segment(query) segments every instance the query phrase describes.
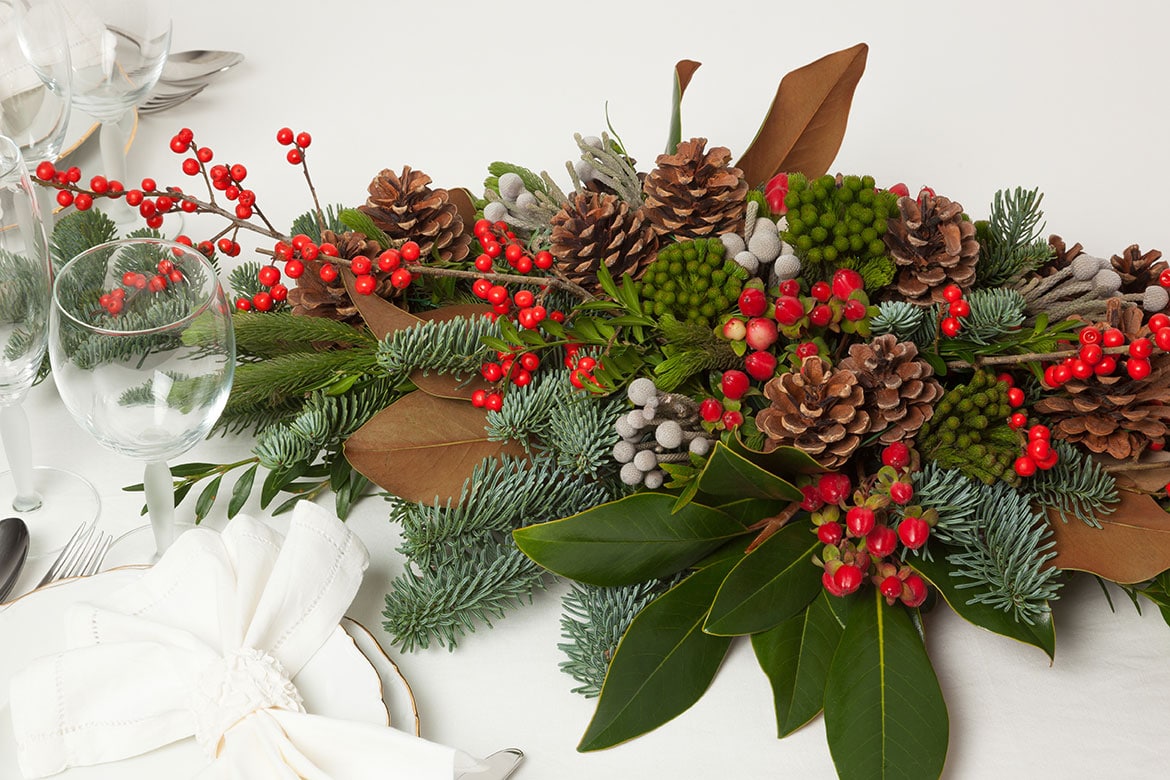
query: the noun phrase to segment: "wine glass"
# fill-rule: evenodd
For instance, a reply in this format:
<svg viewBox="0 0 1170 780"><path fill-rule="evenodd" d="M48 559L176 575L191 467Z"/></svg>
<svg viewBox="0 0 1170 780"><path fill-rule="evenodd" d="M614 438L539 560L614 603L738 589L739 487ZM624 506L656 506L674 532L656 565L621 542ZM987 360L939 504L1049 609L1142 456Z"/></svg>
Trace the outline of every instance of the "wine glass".
<svg viewBox="0 0 1170 780"><path fill-rule="evenodd" d="M53 0L0 0L0 134L12 139L20 149L26 164L31 171L42 161L57 162L68 127L71 103L71 71L68 45L59 9ZM53 189L38 186L40 212L48 234L52 233L54 206Z"/></svg>
<svg viewBox="0 0 1170 780"><path fill-rule="evenodd" d="M231 311L212 265L200 252L178 243L146 237L117 240L101 244L76 256L61 270L54 285L49 339L52 370L62 399L75 420L108 449L146 462L144 484L154 541L155 559L172 543L176 531L172 477L166 461L186 451L207 436L222 411L230 391L235 359Z"/></svg>
<svg viewBox="0 0 1170 780"><path fill-rule="evenodd" d="M0 434L10 470L0 475L0 512L21 515L30 529L30 556L39 556L60 548L76 526L78 518L96 519L99 502L92 484L69 471L33 466L31 430L21 402L36 379L45 355L51 294L51 267L47 237L31 182L16 143L0 135Z"/></svg>
<svg viewBox="0 0 1170 780"><path fill-rule="evenodd" d="M98 120L102 124L99 136L105 177L127 183L126 149L134 119L133 107L152 90L161 74L170 47L171 23L167 0L61 0L61 8L70 45L73 104ZM134 213L123 199L107 199L105 210L119 224L133 221Z"/></svg>

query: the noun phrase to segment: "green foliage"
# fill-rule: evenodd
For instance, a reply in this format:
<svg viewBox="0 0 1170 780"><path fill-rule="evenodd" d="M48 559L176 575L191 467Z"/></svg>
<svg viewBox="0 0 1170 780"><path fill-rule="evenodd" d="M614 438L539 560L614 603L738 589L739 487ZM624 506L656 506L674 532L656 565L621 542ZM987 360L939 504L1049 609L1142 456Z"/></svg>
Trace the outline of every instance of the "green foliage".
<svg viewBox="0 0 1170 780"><path fill-rule="evenodd" d="M1043 196L1038 189L1026 191L1018 187L1012 191L1000 190L995 194L985 231L978 231L981 245L981 256L976 268L978 286L996 288L1011 284L1042 265L1052 256L1052 249L1042 238L1044 227L1040 206Z"/></svg>
<svg viewBox="0 0 1170 780"><path fill-rule="evenodd" d="M82 252L100 244L115 239L118 234L117 226L107 215L95 208L83 211L74 211L58 219L51 238L51 249L54 262L57 267L62 266Z"/></svg>
<svg viewBox="0 0 1170 780"><path fill-rule="evenodd" d="M1055 445L1059 458L1056 466L1048 470L1040 470L1027 482L1027 488L1037 502L1044 506L1056 509L1066 523L1073 516L1093 527L1101 528L1100 517L1111 513L1119 499L1114 479L1100 464L1085 452L1062 440L1056 440Z"/></svg>
<svg viewBox="0 0 1170 780"><path fill-rule="evenodd" d="M939 520L932 530L932 538L947 544L957 544L959 540L971 539L978 529L978 511L984 496L979 483L969 478L960 470L943 468L935 462L929 462L922 470L913 473L914 503L924 509L934 509L938 514Z"/></svg>
<svg viewBox="0 0 1170 780"><path fill-rule="evenodd" d="M292 235L303 234L309 236L316 244L321 242L322 225L318 221L318 214L314 211L303 213L294 219L291 229ZM340 233L346 232L347 228L338 215L344 210L344 206L338 205L327 205L322 216L325 229Z"/></svg>
<svg viewBox="0 0 1170 780"><path fill-rule="evenodd" d="M322 317L305 317L284 313L237 312L233 313L233 327L236 339L237 354L248 359L265 359L281 355L322 351L322 345L374 348L378 341L364 328L357 328L342 322Z"/></svg>
<svg viewBox="0 0 1170 780"><path fill-rule="evenodd" d="M374 349L354 349L280 354L258 362L243 363L237 366L232 390L225 412L227 423L241 416L245 417L268 405L286 406L299 404L308 393L318 390L326 390L334 386L347 387L357 380L374 374L377 368Z"/></svg>
<svg viewBox="0 0 1170 780"><path fill-rule="evenodd" d="M959 335L961 339L983 345L988 345L995 342L1006 334L1017 329L1024 323L1026 302L1021 294L1012 289L993 288L973 291L965 295L970 307L970 315L963 320L963 326Z"/></svg>
<svg viewBox="0 0 1170 780"><path fill-rule="evenodd" d="M484 188L499 192L499 177L507 173L514 173L518 175L528 191L548 193L548 188L543 178L530 170L521 166L501 161L489 163L488 169L490 175L484 180Z"/></svg>
<svg viewBox="0 0 1170 780"><path fill-rule="evenodd" d="M394 243L391 238L380 229L369 215L357 209L342 209L338 215L338 221L348 229L359 233L376 242L384 249L391 247Z"/></svg>
<svg viewBox="0 0 1170 780"><path fill-rule="evenodd" d="M477 372L483 362L495 356L482 339L486 337L501 338L500 326L482 315L456 317L443 321L427 321L415 326L398 330L382 341L377 350L377 363L393 377L404 378L413 370L420 369L460 375L469 375Z"/></svg>
<svg viewBox="0 0 1170 780"><path fill-rule="evenodd" d="M729 341L716 335L712 328L693 322L681 322L667 313L659 319L658 328L667 344L662 351L667 358L654 367L655 383L663 392L672 392L693 376L713 370L724 370L742 366L742 356L736 354Z"/></svg>

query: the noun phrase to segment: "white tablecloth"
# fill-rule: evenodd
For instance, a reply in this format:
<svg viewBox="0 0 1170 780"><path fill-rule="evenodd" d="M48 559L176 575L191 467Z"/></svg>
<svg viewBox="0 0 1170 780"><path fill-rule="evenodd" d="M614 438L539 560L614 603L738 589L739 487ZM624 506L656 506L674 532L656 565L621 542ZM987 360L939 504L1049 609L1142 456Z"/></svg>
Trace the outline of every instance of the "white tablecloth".
<svg viewBox="0 0 1170 780"><path fill-rule="evenodd" d="M544 3L234 2L175 3L174 47L240 49L248 59L190 103L140 122L130 161L132 174L191 187L166 143L179 127L190 126L221 162L244 162L264 213L283 227L310 204L301 179L273 138L281 125L313 133L309 162L321 202L355 205L378 170L408 165L429 172L437 186L479 186L491 161L507 160L550 173L568 187L563 161L575 158L572 133L601 134L606 112L631 154L648 170L666 142L673 64L683 57L702 61L683 106L683 136L702 135L738 154L751 139L784 72L863 40L872 47L835 171L873 174L880 183L929 184L982 218L996 188L1041 187L1049 230L1106 257L1136 242L1144 249L1167 247L1164 189L1170 173L1165 86L1170 67L1162 46L1170 10L1158 4L1128 0L1102 5L1003 2L919 5L863 2L744 5L690 2L577 4L578 14ZM1170 629L1148 604L1141 615L1115 590L1115 614L1091 579L1074 583L1056 606L1057 652L1053 666L1039 651L969 626L947 611L930 616L928 644L951 714L951 740L945 777L1163 777L1170 758ZM416 692L425 737L481 754L515 744L529 755L517 778L832 777L833 770L819 720L784 741L776 741L770 692L746 642L736 644L707 695L687 714L635 742L594 755L574 751L594 704L568 692L574 682L557 669L561 585L496 625L465 639L454 654L438 648L396 657ZM141 479L137 464L105 453L67 417L50 383L35 390L28 403L41 462L72 466L101 486L105 527L121 531L139 523L140 496L119 489ZM360 503L350 520L374 558L351 615L376 630L386 588L403 564L384 504L377 497ZM229 460L246 453L250 442L230 437L203 443L184 460ZM85 171L97 170L96 144ZM34 562L22 587L44 566ZM222 504L209 522L223 523ZM190 518L191 499L178 512Z"/></svg>

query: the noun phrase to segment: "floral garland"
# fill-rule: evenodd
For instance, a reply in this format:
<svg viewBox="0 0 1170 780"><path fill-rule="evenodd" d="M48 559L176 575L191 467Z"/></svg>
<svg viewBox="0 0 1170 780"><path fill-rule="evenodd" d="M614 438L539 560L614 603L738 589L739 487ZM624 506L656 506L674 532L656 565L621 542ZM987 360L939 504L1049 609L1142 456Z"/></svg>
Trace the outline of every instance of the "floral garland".
<svg viewBox="0 0 1170 780"><path fill-rule="evenodd" d="M702 696L734 638L747 635L772 686L781 736L823 713L830 749L841 777L939 776L949 740L946 706L921 636L939 599L968 621L1053 654L1056 638L1049 605L1074 571L1091 573L1154 601L1170 621L1170 549L1160 537L1170 468L1161 458L1170 419L1169 269L1159 254L1132 247L1106 260L1044 233L1039 191L1001 190L982 221L934 189L881 184L864 175L828 175L865 62L862 44L788 73L753 145L732 165L730 150L678 135L679 104L698 63L678 64L671 142L650 171L639 171L617 137L578 137L571 190L515 164L493 163L481 197L437 188L418 170L381 171L359 209L322 209L307 173L309 134L278 131L290 164L304 168L315 208L281 234L260 209L243 165L219 165L188 129L171 140L185 173L207 182L208 200L147 180L135 189L43 163L36 176L81 213L60 222L54 247L62 259L114 233L89 207L102 197L124 197L156 229L169 209L219 215L228 227L198 246L235 257L241 230L271 238L270 260L242 262L232 274L241 365L224 427L259 434L253 457L231 464L175 467L177 500L204 479L195 514L206 516L227 473L239 469L227 513L239 512L263 466L262 505L292 493L275 511L330 488L342 516L372 482L391 495L413 569L392 585L386 627L405 649L456 639L529 597L550 571L579 583L566 602L567 668L599 702L579 749L607 748L663 724Z"/></svg>

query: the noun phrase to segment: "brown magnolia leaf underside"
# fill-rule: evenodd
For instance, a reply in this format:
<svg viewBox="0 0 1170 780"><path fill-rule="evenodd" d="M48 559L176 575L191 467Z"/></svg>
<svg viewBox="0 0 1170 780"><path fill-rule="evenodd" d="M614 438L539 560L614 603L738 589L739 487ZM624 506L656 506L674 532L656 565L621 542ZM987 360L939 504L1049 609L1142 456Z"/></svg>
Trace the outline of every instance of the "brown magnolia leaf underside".
<svg viewBox="0 0 1170 780"><path fill-rule="evenodd" d="M693 60L685 59L677 62L675 68L675 73L680 99L684 94L694 74L701 65L701 63Z"/></svg>
<svg viewBox="0 0 1170 780"><path fill-rule="evenodd" d="M1119 489L1128 489L1138 492L1155 493L1164 490L1170 479L1170 452L1163 451L1155 452L1146 450L1138 461L1116 459L1103 454L1093 454L1094 458L1115 480Z"/></svg>
<svg viewBox="0 0 1170 780"><path fill-rule="evenodd" d="M381 488L408 501L432 503L458 502L464 481L470 477L475 466L486 457L498 457L503 454L522 456L524 451L518 444L489 441L485 430L486 412L463 401L441 398L422 392L411 392L377 414L345 441L344 455L353 467Z"/></svg>
<svg viewBox="0 0 1170 780"><path fill-rule="evenodd" d="M1113 582L1127 584L1143 582L1170 568L1170 517L1151 496L1124 490L1119 490L1120 501L1111 515L1101 518L1102 529L1093 528L1078 520L1063 521L1055 510L1048 510L1049 521L1054 531L1057 555L1052 564L1060 568L1091 573Z"/></svg>
<svg viewBox="0 0 1170 780"><path fill-rule="evenodd" d="M448 202L455 205L458 214L463 221L465 231L471 231L476 221L476 215L477 211L472 196L466 188L460 187L448 189Z"/></svg>
<svg viewBox="0 0 1170 780"><path fill-rule="evenodd" d="M338 268L339 274L352 301L373 335L380 340L392 333L418 324L422 320L380 296L358 294L354 286L355 276L347 267Z"/></svg>
<svg viewBox="0 0 1170 780"><path fill-rule="evenodd" d="M811 179L827 172L840 147L846 127L854 91L865 69L868 47L864 42L825 56L784 76L757 135L737 162L750 186L762 185L779 172L801 172Z"/></svg>
<svg viewBox="0 0 1170 780"><path fill-rule="evenodd" d="M473 393L479 389L490 391L493 387L477 373L469 376L434 372L419 369L411 373L410 379L419 389L429 394L441 397L469 401ZM491 312L491 307L479 304L464 304L443 307L417 314L420 320L442 322L461 316L482 315Z"/></svg>

